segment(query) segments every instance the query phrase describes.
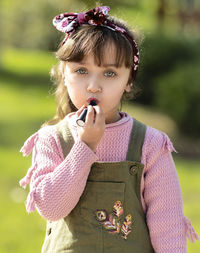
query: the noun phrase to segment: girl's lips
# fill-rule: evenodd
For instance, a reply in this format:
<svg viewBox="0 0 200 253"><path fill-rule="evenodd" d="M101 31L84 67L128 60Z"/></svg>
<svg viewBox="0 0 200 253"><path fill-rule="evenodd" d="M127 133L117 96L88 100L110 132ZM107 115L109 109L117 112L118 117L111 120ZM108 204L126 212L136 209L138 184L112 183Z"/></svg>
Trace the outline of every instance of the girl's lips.
<svg viewBox="0 0 200 253"><path fill-rule="evenodd" d="M86 101L89 103L92 101L95 101L97 105L99 103L98 99L94 98L90 98Z"/></svg>

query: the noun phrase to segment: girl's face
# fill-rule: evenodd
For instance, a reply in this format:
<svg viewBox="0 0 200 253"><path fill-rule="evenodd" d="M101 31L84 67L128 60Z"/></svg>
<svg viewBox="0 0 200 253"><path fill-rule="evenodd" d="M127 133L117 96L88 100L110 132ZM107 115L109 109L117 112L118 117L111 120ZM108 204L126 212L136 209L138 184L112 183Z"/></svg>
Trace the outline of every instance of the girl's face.
<svg viewBox="0 0 200 253"><path fill-rule="evenodd" d="M118 107L122 96L125 91L130 92L130 84L128 84L131 69L127 68L123 65L117 69L115 59L115 47L107 46L105 52L104 60L101 66L95 65L95 60L93 54L90 54L83 58L82 62L66 62L64 74L65 84L72 102L78 109L84 105L87 106L89 101L93 98L97 100L98 104L102 109L105 115L106 123L113 123L119 119Z"/></svg>

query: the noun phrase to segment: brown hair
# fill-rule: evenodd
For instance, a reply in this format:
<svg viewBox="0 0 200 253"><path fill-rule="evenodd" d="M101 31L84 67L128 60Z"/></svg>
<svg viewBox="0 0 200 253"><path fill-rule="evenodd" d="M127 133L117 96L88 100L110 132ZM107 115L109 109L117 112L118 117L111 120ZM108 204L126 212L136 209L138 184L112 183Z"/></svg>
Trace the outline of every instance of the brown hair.
<svg viewBox="0 0 200 253"><path fill-rule="evenodd" d="M96 65L101 66L104 57L105 49L108 43L113 43L116 48L116 61L118 68L124 64L127 68L133 68L133 49L130 43L126 37L122 33L114 31L104 26L83 25L78 27L75 31L59 49L56 53L56 58L59 59L59 63L52 68L50 73L53 81L56 87L54 94L56 98L57 107L57 111L55 117L51 120L44 123L43 126L55 124L61 120L69 113L77 110L68 95L67 89L64 83L63 73L64 73L65 62L67 61L80 62L84 57L90 53L94 54ZM120 27L126 29L127 33L134 37L136 39L132 32L128 28L126 24L122 21L113 17L109 17L108 19ZM134 98L139 89L132 85L132 91L128 93L124 93L122 100L125 98ZM130 75L128 83L133 83L132 72Z"/></svg>

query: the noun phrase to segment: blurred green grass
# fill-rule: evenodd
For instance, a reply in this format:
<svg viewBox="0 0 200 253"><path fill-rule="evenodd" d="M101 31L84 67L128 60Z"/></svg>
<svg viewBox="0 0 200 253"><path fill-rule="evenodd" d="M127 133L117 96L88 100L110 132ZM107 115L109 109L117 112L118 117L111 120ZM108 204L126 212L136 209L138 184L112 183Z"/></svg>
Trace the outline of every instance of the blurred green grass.
<svg viewBox="0 0 200 253"><path fill-rule="evenodd" d="M50 81L48 76L51 66L56 62L52 54L38 51L34 52L20 50L8 49L3 51L3 68L0 72L0 99L1 103L0 118L0 155L1 159L0 196L1 201L0 212L1 219L0 234L0 252L5 253L20 253L27 252L31 253L40 252L45 233L45 221L36 213L26 214L24 203L28 190L25 191L18 186L18 182L25 174L31 163L31 157L23 158L19 151L25 140L32 134L39 129L42 123L53 116L55 112L55 105L54 98L48 93L50 86ZM175 155L175 161L177 168L183 195L185 215L190 219L197 232L200 234L200 211L199 198L200 188L199 184L200 178L200 161L187 160ZM162 121L162 125L156 126L162 130L165 125L173 126L168 117L137 105L125 105L125 109L129 111L132 116L136 115L137 119L142 120L146 119L148 124L154 126L158 122ZM199 243L192 244L188 242L188 253L199 253Z"/></svg>

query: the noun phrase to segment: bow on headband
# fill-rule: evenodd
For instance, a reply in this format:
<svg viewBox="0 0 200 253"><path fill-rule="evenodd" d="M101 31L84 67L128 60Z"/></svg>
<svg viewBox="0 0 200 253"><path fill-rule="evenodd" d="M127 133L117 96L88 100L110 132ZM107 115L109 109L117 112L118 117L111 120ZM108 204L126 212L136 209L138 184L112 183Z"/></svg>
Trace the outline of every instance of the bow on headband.
<svg viewBox="0 0 200 253"><path fill-rule="evenodd" d="M84 24L92 25L97 26L103 26L108 28L114 31L122 33L128 40L131 44L133 49L133 59L134 65L132 73L133 75L133 79L135 80L138 68L139 62L139 53L138 49L137 44L133 37L129 35L125 29L116 25L109 20L107 19L110 8L107 6L102 6L93 9L87 12L75 13L65 13L57 15L53 20L53 24L57 30L67 34L62 44L63 45L69 37L76 29L78 27Z"/></svg>

